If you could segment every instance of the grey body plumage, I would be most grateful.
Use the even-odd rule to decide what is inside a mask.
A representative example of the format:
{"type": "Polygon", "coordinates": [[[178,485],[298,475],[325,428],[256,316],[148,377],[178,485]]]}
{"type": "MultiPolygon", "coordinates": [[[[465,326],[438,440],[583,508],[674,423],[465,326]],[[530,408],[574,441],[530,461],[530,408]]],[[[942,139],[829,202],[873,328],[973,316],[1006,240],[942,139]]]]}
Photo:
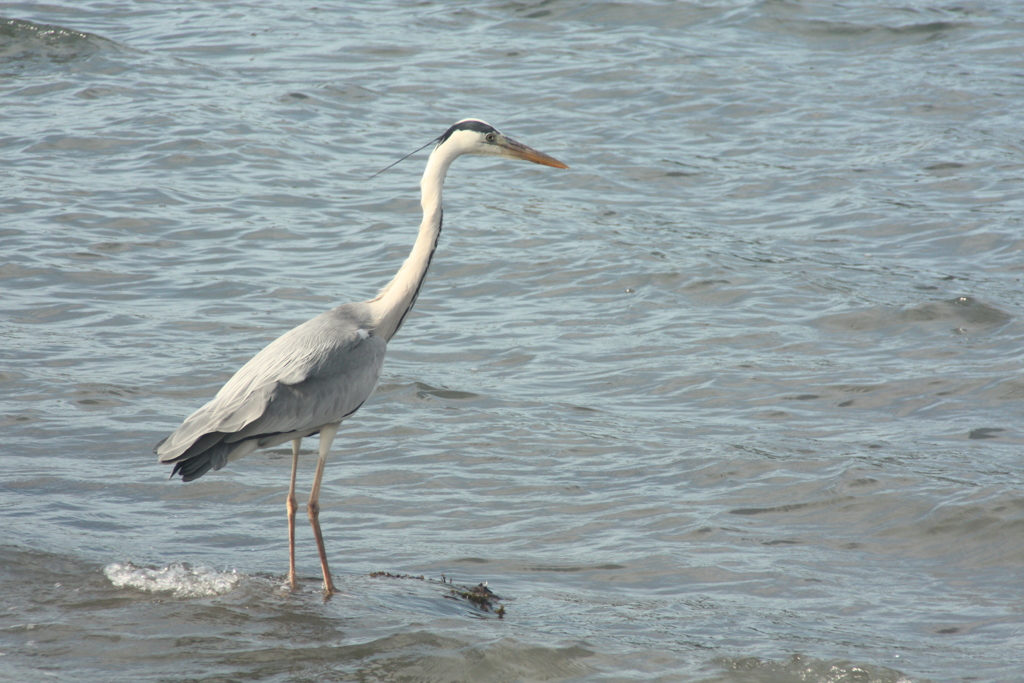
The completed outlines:
{"type": "Polygon", "coordinates": [[[293,329],[267,346],[242,367],[224,386],[212,400],[188,417],[179,428],[156,447],[160,462],[176,464],[171,476],[180,474],[184,481],[191,481],[257,449],[267,448],[317,433],[322,425],[339,422],[357,410],[372,393],[383,365],[386,342],[372,332],[372,319],[364,304],[344,304],[328,311],[293,329]]]}

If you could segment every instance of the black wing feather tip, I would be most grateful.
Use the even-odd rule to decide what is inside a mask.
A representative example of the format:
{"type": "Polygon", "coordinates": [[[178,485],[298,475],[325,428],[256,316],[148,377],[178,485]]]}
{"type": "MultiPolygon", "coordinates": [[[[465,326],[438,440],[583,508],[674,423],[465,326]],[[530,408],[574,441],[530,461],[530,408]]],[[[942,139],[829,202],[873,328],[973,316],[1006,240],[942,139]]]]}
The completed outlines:
{"type": "Polygon", "coordinates": [[[185,456],[175,462],[170,478],[180,475],[183,482],[193,481],[211,470],[220,470],[227,462],[229,452],[238,444],[227,444],[221,439],[199,452],[190,454],[186,451],[185,456]]]}

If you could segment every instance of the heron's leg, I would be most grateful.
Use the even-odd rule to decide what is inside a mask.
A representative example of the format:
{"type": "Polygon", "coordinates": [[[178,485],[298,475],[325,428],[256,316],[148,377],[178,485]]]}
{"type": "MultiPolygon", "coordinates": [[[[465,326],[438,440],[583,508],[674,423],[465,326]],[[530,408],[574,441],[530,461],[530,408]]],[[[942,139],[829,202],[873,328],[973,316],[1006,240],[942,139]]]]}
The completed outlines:
{"type": "Polygon", "coordinates": [[[296,476],[301,438],[292,440],[292,461],[290,482],[288,495],[286,503],[288,518],[289,562],[289,583],[292,590],[296,590],[297,586],[295,564],[295,518],[297,507],[295,492],[296,476]]]}
{"type": "Polygon", "coordinates": [[[308,503],[308,513],[315,537],[319,553],[324,580],[324,590],[328,597],[335,592],[330,572],[321,530],[318,519],[319,511],[318,501],[321,483],[327,456],[339,427],[340,423],[325,425],[320,428],[320,435],[319,456],[312,489],[308,503]]]}

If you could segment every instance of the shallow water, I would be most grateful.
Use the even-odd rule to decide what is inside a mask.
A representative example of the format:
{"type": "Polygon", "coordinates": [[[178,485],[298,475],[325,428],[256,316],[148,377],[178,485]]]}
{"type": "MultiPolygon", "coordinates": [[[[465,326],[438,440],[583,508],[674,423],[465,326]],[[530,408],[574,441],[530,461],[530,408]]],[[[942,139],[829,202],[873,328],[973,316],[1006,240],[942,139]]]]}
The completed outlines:
{"type": "MultiPolygon", "coordinates": [[[[0,466],[0,679],[90,681],[1009,681],[1024,678],[1024,474],[1020,417],[1024,336],[1024,151],[1020,145],[1024,11],[1013,3],[485,2],[339,7],[222,3],[9,3],[0,10],[0,339],[4,457],[0,466]],[[169,480],[150,450],[265,343],[337,302],[370,298],[407,255],[419,220],[417,186],[424,153],[371,180],[370,175],[470,115],[570,164],[571,171],[461,158],[449,174],[442,241],[417,307],[393,342],[377,394],[339,433],[325,479],[321,517],[340,595],[322,602],[315,547],[307,527],[299,527],[300,592],[285,592],[288,447],[256,454],[188,485],[169,480]],[[443,581],[466,587],[487,581],[505,615],[466,602],[443,581]]],[[[305,441],[301,485],[309,487],[317,441],[305,441]]]]}

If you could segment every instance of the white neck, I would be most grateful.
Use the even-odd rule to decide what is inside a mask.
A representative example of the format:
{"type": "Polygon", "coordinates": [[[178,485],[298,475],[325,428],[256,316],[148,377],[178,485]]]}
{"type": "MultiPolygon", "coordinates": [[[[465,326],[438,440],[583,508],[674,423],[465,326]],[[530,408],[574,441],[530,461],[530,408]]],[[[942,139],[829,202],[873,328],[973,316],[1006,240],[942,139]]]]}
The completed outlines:
{"type": "Polygon", "coordinates": [[[441,231],[442,219],[442,188],[449,166],[462,152],[447,145],[443,145],[432,152],[421,180],[421,201],[423,217],[412,251],[395,276],[374,298],[365,303],[370,307],[374,326],[373,333],[388,342],[398,330],[415,301],[428,270],[441,231]]]}

